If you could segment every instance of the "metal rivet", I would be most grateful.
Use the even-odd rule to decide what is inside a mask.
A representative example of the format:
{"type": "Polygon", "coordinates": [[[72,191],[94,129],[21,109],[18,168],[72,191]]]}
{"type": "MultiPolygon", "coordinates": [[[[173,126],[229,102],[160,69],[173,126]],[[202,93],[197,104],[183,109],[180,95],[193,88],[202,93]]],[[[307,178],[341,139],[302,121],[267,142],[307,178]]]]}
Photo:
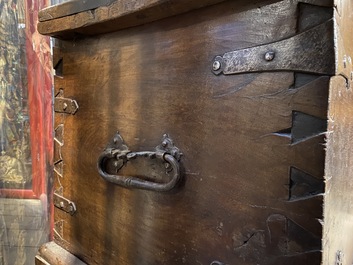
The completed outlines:
{"type": "Polygon", "coordinates": [[[63,103],[63,110],[66,110],[68,106],[67,103],[63,103]]]}
{"type": "Polygon", "coordinates": [[[267,52],[264,57],[266,61],[272,61],[274,58],[275,57],[275,53],[273,52],[267,52]]]}
{"type": "Polygon", "coordinates": [[[214,71],[218,71],[221,67],[221,63],[220,62],[216,60],[216,61],[213,62],[213,66],[212,67],[214,71]]]}
{"type": "Polygon", "coordinates": [[[165,147],[169,144],[168,143],[167,141],[163,141],[162,144],[163,147],[165,147]]]}
{"type": "Polygon", "coordinates": [[[64,202],[61,201],[60,203],[60,207],[63,208],[64,208],[65,205],[64,202]]]}

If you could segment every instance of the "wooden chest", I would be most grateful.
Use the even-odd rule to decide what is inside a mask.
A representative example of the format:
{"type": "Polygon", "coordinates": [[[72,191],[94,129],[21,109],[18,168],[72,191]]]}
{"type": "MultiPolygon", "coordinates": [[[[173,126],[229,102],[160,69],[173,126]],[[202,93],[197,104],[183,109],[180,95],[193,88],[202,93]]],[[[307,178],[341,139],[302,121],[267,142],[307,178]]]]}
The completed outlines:
{"type": "MultiPolygon", "coordinates": [[[[56,207],[54,230],[55,242],[87,264],[151,265],[160,264],[244,265],[321,264],[351,265],[353,261],[352,154],[353,115],[352,72],[353,0],[284,0],[280,1],[166,0],[71,1],[40,12],[39,32],[56,37],[54,51],[55,85],[55,171],[53,203],[56,207]]],[[[70,259],[71,264],[82,264],[73,257],[65,257],[63,248],[56,252],[49,243],[40,250],[36,264],[63,264],[64,257],[70,259]]]]}

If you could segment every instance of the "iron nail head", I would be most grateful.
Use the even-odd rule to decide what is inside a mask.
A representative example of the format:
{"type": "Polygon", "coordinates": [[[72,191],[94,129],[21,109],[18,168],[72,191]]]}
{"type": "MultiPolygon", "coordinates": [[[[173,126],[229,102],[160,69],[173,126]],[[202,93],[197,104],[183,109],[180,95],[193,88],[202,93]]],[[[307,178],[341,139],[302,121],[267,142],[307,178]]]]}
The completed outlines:
{"type": "Polygon", "coordinates": [[[271,52],[266,52],[264,57],[266,61],[272,61],[273,60],[275,56],[275,52],[269,51],[271,52]]]}
{"type": "Polygon", "coordinates": [[[220,61],[217,60],[213,62],[213,64],[212,68],[214,71],[218,71],[221,67],[221,65],[220,61]]]}

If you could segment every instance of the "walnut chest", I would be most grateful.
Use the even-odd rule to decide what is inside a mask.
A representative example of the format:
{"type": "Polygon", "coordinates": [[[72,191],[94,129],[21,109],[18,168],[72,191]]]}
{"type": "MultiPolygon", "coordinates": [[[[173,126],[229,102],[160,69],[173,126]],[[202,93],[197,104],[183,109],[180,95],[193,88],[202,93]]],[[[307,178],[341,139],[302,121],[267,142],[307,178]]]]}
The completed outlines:
{"type": "Polygon", "coordinates": [[[37,257],[37,264],[61,264],[65,258],[74,264],[165,265],[236,265],[330,264],[349,265],[353,263],[353,162],[351,158],[353,127],[352,61],[353,51],[353,0],[337,0],[227,1],[221,0],[102,0],[98,1],[71,1],[43,10],[39,15],[39,32],[56,38],[54,48],[55,90],[55,170],[53,202],[55,206],[54,242],[43,246],[37,257]]]}

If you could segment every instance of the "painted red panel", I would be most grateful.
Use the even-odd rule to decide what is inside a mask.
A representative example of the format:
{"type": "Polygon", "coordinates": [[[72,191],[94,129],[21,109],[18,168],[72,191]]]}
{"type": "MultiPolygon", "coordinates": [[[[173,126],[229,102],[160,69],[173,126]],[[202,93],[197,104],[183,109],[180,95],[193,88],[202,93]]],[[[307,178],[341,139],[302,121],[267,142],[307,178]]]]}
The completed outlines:
{"type": "MultiPolygon", "coordinates": [[[[50,39],[39,34],[36,29],[38,21],[38,11],[48,5],[48,1],[44,0],[26,0],[24,9],[25,15],[25,46],[27,74],[28,103],[29,109],[30,131],[30,141],[32,168],[32,182],[31,189],[4,189],[0,190],[0,197],[31,198],[44,198],[49,191],[48,187],[48,180],[51,178],[53,170],[53,139],[52,96],[52,87],[50,39]]],[[[17,7],[13,6],[14,10],[17,7]]]]}

